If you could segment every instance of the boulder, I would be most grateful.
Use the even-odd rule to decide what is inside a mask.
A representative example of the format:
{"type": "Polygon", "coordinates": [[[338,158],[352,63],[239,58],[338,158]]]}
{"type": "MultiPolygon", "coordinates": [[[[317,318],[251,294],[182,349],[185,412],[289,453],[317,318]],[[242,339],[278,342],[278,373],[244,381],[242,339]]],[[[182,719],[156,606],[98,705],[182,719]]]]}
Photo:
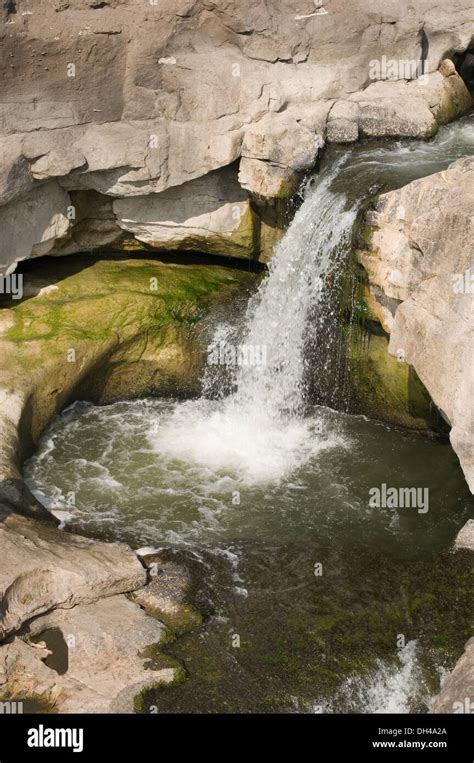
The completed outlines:
{"type": "Polygon", "coordinates": [[[183,566],[172,561],[162,559],[159,554],[153,554],[144,560],[150,573],[150,581],[147,586],[131,593],[130,598],[147,612],[163,621],[175,633],[183,633],[201,624],[202,618],[200,614],[187,600],[191,585],[191,575],[183,566]]]}
{"type": "Polygon", "coordinates": [[[324,145],[324,139],[320,133],[315,132],[316,125],[307,126],[297,119],[295,114],[286,111],[281,114],[270,114],[260,121],[246,129],[242,145],[242,158],[240,163],[239,178],[240,184],[254,195],[268,199],[290,197],[295,191],[303,172],[314,167],[320,148],[324,145]]]}
{"type": "Polygon", "coordinates": [[[61,713],[132,713],[135,709],[135,698],[147,689],[170,683],[180,677],[171,659],[157,661],[159,644],[165,627],[122,595],[116,595],[87,605],[83,604],[67,610],[58,610],[36,619],[29,625],[26,635],[0,647],[0,688],[2,699],[11,698],[17,701],[32,701],[46,709],[61,713]]]}
{"type": "Polygon", "coordinates": [[[242,258],[253,258],[256,254],[257,220],[250,206],[249,198],[236,181],[235,173],[231,167],[211,173],[178,187],[174,187],[159,194],[116,200],[113,205],[118,225],[124,230],[133,234],[136,239],[156,249],[167,250],[191,250],[242,258]]]}
{"type": "Polygon", "coordinates": [[[11,514],[0,524],[0,546],[2,553],[2,567],[0,573],[1,609],[0,624],[0,640],[18,630],[25,622],[38,615],[59,607],[69,608],[79,603],[89,603],[103,597],[132,590],[146,584],[146,574],[137,557],[124,544],[106,544],[57,530],[25,517],[11,514]]]}
{"type": "Polygon", "coordinates": [[[370,220],[373,230],[368,249],[359,253],[359,259],[368,272],[369,280],[386,297],[381,306],[390,304],[394,312],[390,330],[389,352],[414,367],[434,402],[451,428],[450,437],[470,487],[474,491],[474,456],[472,448],[472,359],[473,355],[472,266],[472,241],[474,233],[472,210],[474,199],[474,158],[463,158],[453,163],[447,170],[413,182],[398,190],[382,195],[370,220]]]}
{"type": "Polygon", "coordinates": [[[474,638],[471,638],[467,643],[463,654],[456,664],[453,670],[442,687],[440,692],[435,699],[431,709],[432,713],[472,714],[474,710],[473,698],[474,696],[474,638]]]}
{"type": "Polygon", "coordinates": [[[459,532],[455,540],[455,549],[466,549],[474,552],[474,519],[469,519],[459,532]]]}
{"type": "Polygon", "coordinates": [[[366,137],[398,136],[403,137],[431,137],[437,130],[439,125],[467,112],[472,105],[472,98],[465,84],[455,70],[453,72],[447,61],[443,61],[440,70],[412,80],[388,80],[373,82],[361,92],[351,95],[350,99],[358,104],[359,112],[357,121],[360,134],[366,137]]]}

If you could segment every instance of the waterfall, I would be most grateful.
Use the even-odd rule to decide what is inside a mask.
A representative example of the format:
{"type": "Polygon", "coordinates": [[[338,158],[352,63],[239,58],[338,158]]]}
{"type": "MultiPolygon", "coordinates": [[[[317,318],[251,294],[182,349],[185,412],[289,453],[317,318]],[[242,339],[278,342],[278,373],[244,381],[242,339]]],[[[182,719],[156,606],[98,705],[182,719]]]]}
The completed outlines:
{"type": "Polygon", "coordinates": [[[432,143],[395,142],[390,144],[370,143],[349,149],[338,147],[329,149],[322,172],[306,186],[303,201],[284,236],[275,248],[267,276],[248,305],[241,337],[236,339],[236,327],[227,322],[218,326],[210,348],[217,366],[209,363],[203,378],[203,395],[200,399],[170,403],[150,428],[150,441],[160,459],[193,470],[196,480],[210,493],[222,486],[222,480],[229,479],[238,484],[277,484],[293,475],[326,448],[342,444],[343,438],[339,431],[328,431],[323,422],[323,416],[309,406],[315,402],[333,406],[340,402],[338,358],[341,350],[338,293],[351,245],[352,233],[358,209],[367,194],[403,185],[413,179],[440,170],[466,151],[466,142],[472,139],[472,121],[468,119],[451,128],[441,129],[432,143]],[[233,364],[222,363],[221,349],[230,355],[233,364]]]}
{"type": "Polygon", "coordinates": [[[265,350],[266,364],[241,365],[236,380],[237,389],[234,402],[247,409],[249,414],[264,410],[269,417],[300,415],[304,407],[305,395],[305,365],[307,336],[311,335],[313,345],[324,341],[325,319],[324,311],[331,309],[327,296],[327,284],[342,265],[349,245],[356,212],[354,207],[347,209],[347,199],[344,193],[331,191],[330,185],[339,172],[340,160],[316,183],[308,188],[303,203],[282,240],[277,246],[269,267],[269,276],[262,284],[258,293],[250,303],[247,312],[245,346],[265,350]]]}
{"type": "Polygon", "coordinates": [[[318,452],[341,441],[334,433],[323,434],[315,416],[305,416],[305,372],[308,361],[307,344],[310,338],[313,348],[327,341],[329,300],[326,287],[345,260],[356,212],[355,205],[350,205],[344,192],[330,190],[340,168],[342,158],[308,186],[302,203],[286,233],[276,248],[266,277],[247,307],[243,336],[237,349],[230,345],[234,334],[229,324],[219,324],[209,349],[217,364],[222,357],[241,358],[233,368],[233,391],[225,397],[215,386],[215,366],[209,365],[204,375],[203,386],[208,396],[174,405],[171,414],[163,416],[152,435],[154,446],[162,459],[178,460],[206,469],[212,485],[219,484],[223,474],[245,483],[278,483],[318,452]],[[209,391],[214,383],[214,399],[209,399],[209,391]]]}

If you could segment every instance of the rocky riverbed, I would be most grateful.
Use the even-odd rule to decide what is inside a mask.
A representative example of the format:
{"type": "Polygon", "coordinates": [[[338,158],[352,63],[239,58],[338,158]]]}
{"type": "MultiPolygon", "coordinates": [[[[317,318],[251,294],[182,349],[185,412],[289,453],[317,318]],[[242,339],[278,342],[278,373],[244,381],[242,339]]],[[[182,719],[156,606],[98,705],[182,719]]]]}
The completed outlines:
{"type": "MultiPolygon", "coordinates": [[[[159,647],[202,621],[189,595],[194,586],[188,571],[169,558],[137,553],[124,544],[100,542],[58,529],[58,521],[26,488],[21,467],[57,414],[78,398],[100,403],[145,396],[188,398],[200,394],[207,343],[215,321],[238,312],[259,283],[258,264],[269,264],[305,192],[302,183],[323,164],[330,146],[349,146],[366,139],[408,138],[428,140],[472,108],[472,8],[468,0],[451,0],[448,8],[424,2],[282,0],[275,9],[255,2],[184,0],[148,4],[138,0],[35,0],[14,0],[1,7],[0,180],[0,274],[23,277],[24,293],[19,301],[4,293],[0,309],[0,552],[4,561],[0,576],[0,684],[5,698],[25,698],[36,710],[129,712],[144,709],[144,690],[182,679],[182,667],[159,647]],[[123,635],[125,620],[134,642],[123,635]]],[[[364,314],[365,346],[347,345],[357,410],[393,424],[432,430],[432,414],[443,420],[469,486],[473,488],[472,423],[472,158],[466,156],[394,190],[374,187],[354,248],[360,266],[356,308],[364,314]]],[[[459,695],[473,697],[471,641],[433,708],[453,713],[459,695]]],[[[455,548],[473,550],[472,519],[460,533],[455,548]]]]}

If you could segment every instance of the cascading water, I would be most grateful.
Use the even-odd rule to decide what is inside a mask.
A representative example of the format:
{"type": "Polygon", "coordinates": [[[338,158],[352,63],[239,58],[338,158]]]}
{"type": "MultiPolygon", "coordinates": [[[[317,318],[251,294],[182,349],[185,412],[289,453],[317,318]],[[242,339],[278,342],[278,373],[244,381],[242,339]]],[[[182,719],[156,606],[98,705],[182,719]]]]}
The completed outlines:
{"type": "Polygon", "coordinates": [[[271,419],[277,416],[294,416],[302,413],[305,400],[304,376],[305,372],[305,341],[308,328],[308,316],[322,300],[328,276],[336,270],[339,264],[337,254],[347,250],[355,217],[355,209],[346,210],[347,200],[345,194],[331,192],[330,187],[339,170],[341,162],[337,162],[318,184],[308,189],[303,203],[284,238],[277,247],[269,267],[269,276],[249,306],[245,342],[249,347],[265,347],[267,361],[264,366],[242,365],[237,378],[237,391],[233,401],[245,409],[250,416],[261,410],[271,419]]]}
{"type": "MultiPolygon", "coordinates": [[[[305,406],[305,349],[310,311],[313,318],[319,302],[324,305],[325,284],[329,275],[336,272],[348,248],[357,208],[346,209],[347,201],[345,194],[331,191],[330,187],[339,170],[339,160],[318,184],[308,189],[305,199],[286,234],[278,245],[269,267],[269,274],[248,306],[241,345],[234,354],[243,361],[233,367],[235,391],[223,400],[215,401],[204,398],[177,406],[169,419],[162,420],[153,437],[161,456],[180,458],[219,471],[226,470],[249,482],[279,481],[321,449],[336,442],[336,437],[322,437],[317,420],[303,417],[305,406]]],[[[219,325],[211,347],[223,359],[230,351],[225,330],[219,325]]],[[[312,333],[317,335],[317,321],[312,324],[312,333]]],[[[212,385],[204,378],[204,385],[208,390],[212,385]]],[[[219,389],[213,389],[219,399],[219,389]]]]}
{"type": "Polygon", "coordinates": [[[189,679],[181,686],[149,697],[161,712],[294,711],[354,712],[425,711],[439,686],[440,667],[451,667],[469,634],[472,582],[468,560],[448,552],[456,531],[468,518],[472,501],[458,465],[447,444],[311,404],[315,361],[328,385],[338,386],[330,361],[337,343],[336,313],[331,288],[338,285],[350,249],[353,224],[363,199],[375,187],[387,190],[443,168],[460,156],[474,152],[473,120],[468,119],[441,130],[435,141],[376,144],[330,149],[321,175],[306,188],[304,201],[275,252],[267,276],[248,306],[242,330],[229,320],[218,325],[209,351],[219,359],[221,345],[235,359],[245,347],[250,361],[224,368],[233,377],[223,381],[220,366],[209,365],[203,380],[203,397],[193,401],[145,399],[102,407],[80,402],[63,413],[44,435],[37,453],[24,467],[30,489],[47,505],[67,512],[64,518],[73,529],[139,546],[153,545],[192,560],[204,570],[215,612],[203,629],[179,639],[171,650],[185,664],[189,679]],[[368,488],[383,483],[398,485],[429,486],[429,513],[373,508],[368,504],[368,488]],[[407,647],[400,650],[396,641],[402,633],[407,647]],[[241,638],[241,648],[231,646],[235,633],[241,638]],[[68,507],[67,495],[75,495],[75,508],[68,507]],[[320,563],[323,575],[314,573],[320,563]]]}

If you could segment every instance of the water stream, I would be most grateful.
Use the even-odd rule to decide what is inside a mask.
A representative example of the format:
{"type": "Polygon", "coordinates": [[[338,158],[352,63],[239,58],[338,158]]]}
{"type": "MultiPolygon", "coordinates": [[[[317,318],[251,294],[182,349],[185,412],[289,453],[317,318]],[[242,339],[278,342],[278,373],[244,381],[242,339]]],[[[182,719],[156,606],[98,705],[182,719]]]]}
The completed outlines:
{"type": "Polygon", "coordinates": [[[371,143],[329,150],[320,173],[305,188],[303,201],[271,261],[269,273],[249,303],[243,322],[218,325],[209,356],[245,347],[252,362],[208,364],[201,398],[187,401],[156,399],[121,402],[103,408],[79,402],[63,413],[43,436],[39,449],[24,469],[31,490],[48,506],[65,511],[69,527],[101,537],[161,548],[201,570],[203,600],[212,614],[200,630],[184,636],[168,649],[187,667],[187,682],[148,697],[162,712],[266,711],[341,712],[423,711],[470,634],[470,584],[468,559],[449,550],[456,533],[472,512],[472,501],[456,458],[446,441],[400,430],[319,405],[314,382],[315,369],[331,387],[331,368],[326,362],[334,351],[336,311],[326,284],[339,281],[350,253],[354,223],[361,205],[374,190],[388,190],[444,168],[456,158],[474,152],[474,121],[470,117],[442,130],[434,141],[371,143]],[[429,511],[370,507],[369,489],[382,484],[429,488],[429,511]],[[74,510],[67,504],[73,493],[74,510]]]}

